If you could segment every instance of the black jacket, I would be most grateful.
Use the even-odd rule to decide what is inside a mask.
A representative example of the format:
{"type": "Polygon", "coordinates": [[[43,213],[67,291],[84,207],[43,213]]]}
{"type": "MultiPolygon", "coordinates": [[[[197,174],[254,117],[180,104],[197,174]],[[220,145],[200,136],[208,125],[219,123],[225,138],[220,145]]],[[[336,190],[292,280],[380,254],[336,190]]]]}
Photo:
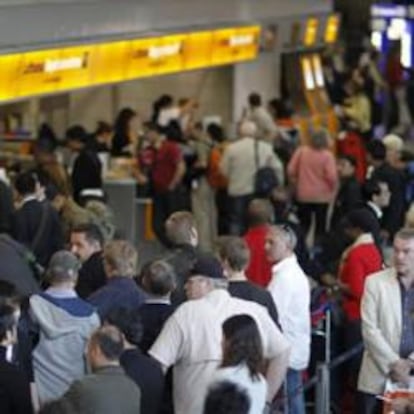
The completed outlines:
{"type": "Polygon", "coordinates": [[[26,258],[28,254],[28,250],[22,245],[14,240],[8,234],[0,234],[0,280],[6,281],[13,284],[19,294],[25,297],[28,297],[40,291],[39,285],[35,278],[35,276],[26,258]]]}
{"type": "Polygon", "coordinates": [[[278,327],[281,328],[279,322],[278,314],[276,306],[272,297],[270,293],[265,289],[255,285],[247,281],[230,281],[229,285],[228,290],[231,295],[232,296],[249,301],[255,302],[263,306],[267,309],[269,314],[278,327]]]}
{"type": "Polygon", "coordinates": [[[75,201],[79,202],[79,197],[82,190],[87,189],[102,189],[102,166],[98,156],[94,151],[87,149],[83,149],[79,154],[75,160],[71,177],[72,183],[73,194],[75,201]]]}
{"type": "Polygon", "coordinates": [[[6,361],[6,350],[4,347],[0,347],[0,414],[29,414],[33,412],[29,382],[24,373],[16,366],[6,361]]]}
{"type": "Polygon", "coordinates": [[[403,225],[405,206],[405,183],[404,174],[395,168],[385,162],[381,165],[373,170],[372,179],[387,183],[391,192],[390,203],[388,207],[384,211],[384,216],[382,222],[382,227],[390,233],[390,238],[392,239],[394,235],[403,225]]]}
{"type": "Polygon", "coordinates": [[[152,358],[141,353],[140,349],[130,349],[124,351],[120,359],[121,366],[123,367],[127,375],[137,384],[141,391],[141,413],[150,414],[158,414],[161,406],[164,388],[164,375],[160,365],[157,361],[152,358]]]}
{"type": "Polygon", "coordinates": [[[349,177],[341,180],[340,187],[335,201],[331,225],[331,227],[334,227],[340,223],[341,219],[343,219],[345,215],[360,205],[362,200],[361,187],[358,181],[355,177],[349,177]]]}
{"type": "Polygon", "coordinates": [[[12,236],[18,241],[23,244],[34,253],[37,259],[42,266],[47,266],[50,258],[56,251],[63,249],[64,245],[64,240],[62,228],[57,211],[52,207],[48,201],[40,202],[37,200],[30,200],[23,204],[21,208],[16,211],[14,215],[12,236]],[[44,225],[41,234],[38,238],[38,242],[34,243],[40,226],[42,222],[42,216],[45,216],[44,225]]]}
{"type": "Polygon", "coordinates": [[[97,252],[92,254],[88,260],[83,263],[79,273],[76,289],[79,296],[84,299],[88,298],[90,295],[102,287],[106,284],[106,276],[103,263],[103,257],[102,252],[97,252]]]}
{"type": "Polygon", "coordinates": [[[143,335],[140,344],[140,348],[145,354],[150,349],[161,331],[166,321],[174,311],[175,307],[170,304],[164,303],[144,303],[138,310],[143,326],[143,335]]]}

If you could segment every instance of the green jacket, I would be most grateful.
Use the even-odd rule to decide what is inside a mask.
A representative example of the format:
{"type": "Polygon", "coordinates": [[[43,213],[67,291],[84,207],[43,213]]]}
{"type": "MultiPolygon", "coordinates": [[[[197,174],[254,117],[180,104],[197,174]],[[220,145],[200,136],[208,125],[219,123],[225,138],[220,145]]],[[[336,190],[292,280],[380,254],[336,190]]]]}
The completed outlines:
{"type": "Polygon", "coordinates": [[[120,366],[108,366],[97,369],[94,374],[88,375],[81,380],[74,382],[69,389],[60,400],[48,404],[41,412],[43,414],[140,414],[140,406],[141,392],[137,385],[128,377],[120,366]]]}

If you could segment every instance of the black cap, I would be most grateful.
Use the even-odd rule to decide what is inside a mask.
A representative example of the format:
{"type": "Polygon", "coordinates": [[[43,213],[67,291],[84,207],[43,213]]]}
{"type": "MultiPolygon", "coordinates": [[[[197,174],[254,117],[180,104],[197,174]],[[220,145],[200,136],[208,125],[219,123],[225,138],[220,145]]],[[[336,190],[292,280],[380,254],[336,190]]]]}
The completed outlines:
{"type": "Polygon", "coordinates": [[[215,256],[211,255],[205,255],[198,257],[192,268],[190,272],[190,276],[198,275],[214,279],[224,279],[223,269],[220,262],[215,256]]]}

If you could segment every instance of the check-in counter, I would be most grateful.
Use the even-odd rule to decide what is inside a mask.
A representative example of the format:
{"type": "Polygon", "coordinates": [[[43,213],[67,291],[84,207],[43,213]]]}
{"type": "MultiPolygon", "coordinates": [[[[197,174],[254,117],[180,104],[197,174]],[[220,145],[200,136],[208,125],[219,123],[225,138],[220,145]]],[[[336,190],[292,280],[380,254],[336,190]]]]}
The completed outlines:
{"type": "Polygon", "coordinates": [[[119,230],[122,236],[137,246],[155,239],[152,229],[152,198],[136,198],[136,181],[131,178],[118,178],[116,179],[106,179],[104,183],[104,188],[108,198],[108,203],[114,214],[115,224],[119,230]]]}
{"type": "Polygon", "coordinates": [[[107,195],[109,207],[113,210],[115,224],[121,235],[123,237],[135,245],[137,239],[136,212],[135,200],[136,186],[136,181],[131,178],[121,178],[119,179],[106,179],[104,183],[104,189],[107,195]]]}

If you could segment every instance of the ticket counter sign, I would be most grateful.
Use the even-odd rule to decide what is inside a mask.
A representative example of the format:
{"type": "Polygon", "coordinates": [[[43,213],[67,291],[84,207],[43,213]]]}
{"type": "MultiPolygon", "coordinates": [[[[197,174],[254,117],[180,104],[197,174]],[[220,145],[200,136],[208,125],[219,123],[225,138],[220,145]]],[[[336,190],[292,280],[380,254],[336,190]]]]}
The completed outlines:
{"type": "Polygon", "coordinates": [[[213,65],[227,64],[252,59],[256,56],[259,41],[260,31],[259,27],[245,27],[247,28],[235,29],[224,29],[213,32],[212,61],[213,65]]]}
{"type": "Polygon", "coordinates": [[[136,40],[132,42],[129,48],[126,58],[128,65],[126,75],[126,79],[130,79],[176,72],[183,70],[185,35],[175,35],[149,39],[136,40]]]}
{"type": "Polygon", "coordinates": [[[4,101],[37,95],[41,95],[104,84],[120,82],[140,78],[233,63],[253,59],[257,56],[260,32],[260,26],[247,26],[234,28],[129,40],[44,50],[0,56],[0,101],[4,101]]]}

